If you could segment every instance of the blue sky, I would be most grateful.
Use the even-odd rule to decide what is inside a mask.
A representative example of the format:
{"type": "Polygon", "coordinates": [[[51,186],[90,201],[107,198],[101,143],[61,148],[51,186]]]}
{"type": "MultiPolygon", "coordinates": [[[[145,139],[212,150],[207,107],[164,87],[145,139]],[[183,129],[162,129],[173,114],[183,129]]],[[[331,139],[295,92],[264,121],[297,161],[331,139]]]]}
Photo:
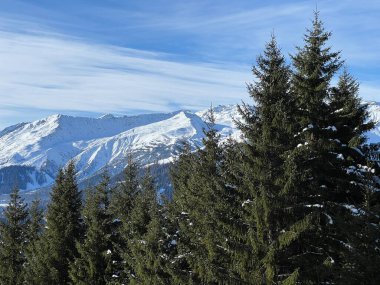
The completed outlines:
{"type": "Polygon", "coordinates": [[[361,94],[364,99],[379,101],[380,85],[378,78],[380,71],[380,1],[323,0],[319,1],[188,0],[184,1],[154,0],[134,1],[112,0],[0,0],[0,128],[22,121],[30,121],[55,113],[97,116],[104,113],[131,114],[150,112],[167,112],[183,108],[195,110],[205,108],[210,105],[236,103],[247,99],[245,83],[253,80],[250,70],[272,32],[276,34],[279,44],[286,56],[295,52],[295,45],[302,45],[302,37],[313,16],[313,11],[317,6],[327,29],[333,32],[331,44],[335,50],[340,50],[348,68],[361,84],[361,94]]]}

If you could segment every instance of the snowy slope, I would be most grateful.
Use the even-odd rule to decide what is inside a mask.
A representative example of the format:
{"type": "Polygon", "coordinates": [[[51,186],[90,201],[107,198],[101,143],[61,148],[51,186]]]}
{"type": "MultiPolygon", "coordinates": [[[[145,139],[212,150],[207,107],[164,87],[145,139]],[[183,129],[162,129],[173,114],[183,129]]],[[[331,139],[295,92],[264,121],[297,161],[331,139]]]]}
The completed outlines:
{"type": "MultiPolygon", "coordinates": [[[[78,172],[78,178],[80,182],[100,174],[106,169],[113,175],[120,173],[126,164],[129,152],[142,166],[156,163],[163,164],[170,162],[178,153],[179,147],[183,141],[188,141],[193,147],[202,145],[203,129],[207,127],[206,109],[198,112],[181,111],[165,114],[153,114],[117,117],[107,115],[97,118],[74,117],[61,115],[55,115],[34,122],[18,124],[7,128],[0,132],[0,194],[9,191],[16,182],[22,190],[32,190],[51,185],[59,168],[66,165],[71,158],[75,160],[78,172]]],[[[240,119],[235,105],[214,107],[214,114],[216,121],[216,128],[224,140],[230,136],[239,140],[240,134],[234,124],[234,119],[240,119]]],[[[376,127],[368,136],[371,142],[380,142],[380,105],[371,102],[369,109],[372,118],[378,123],[376,127]]]]}
{"type": "MultiPolygon", "coordinates": [[[[132,153],[141,165],[170,162],[177,152],[180,144],[184,141],[188,141],[192,146],[200,145],[203,137],[203,129],[207,127],[203,119],[196,114],[184,110],[166,114],[151,114],[135,116],[116,117],[108,115],[97,118],[74,117],[61,115],[54,115],[44,119],[30,123],[19,124],[7,128],[0,133],[0,186],[2,183],[4,189],[0,188],[0,193],[5,191],[11,182],[23,178],[18,184],[22,190],[30,190],[47,186],[52,183],[58,169],[67,164],[70,159],[74,159],[78,172],[78,177],[80,181],[102,172],[106,169],[112,174],[119,173],[125,167],[128,154],[132,153]],[[6,181],[11,172],[13,181],[6,181]],[[15,177],[19,174],[20,178],[15,177]]],[[[216,125],[220,130],[227,135],[233,132],[231,121],[229,125],[216,125]]]]}
{"type": "MultiPolygon", "coordinates": [[[[234,121],[237,120],[241,120],[241,116],[238,112],[236,105],[220,105],[213,108],[215,120],[217,125],[215,126],[221,134],[223,139],[230,136],[235,139],[239,139],[241,132],[236,129],[234,121]]],[[[204,121],[208,121],[208,109],[202,110],[194,113],[203,119],[204,121]]]]}
{"type": "Polygon", "coordinates": [[[368,103],[368,108],[370,116],[370,117],[376,124],[375,128],[370,132],[367,133],[367,137],[369,141],[370,142],[375,143],[379,143],[380,141],[380,107],[379,103],[375,102],[372,102],[368,103]]]}

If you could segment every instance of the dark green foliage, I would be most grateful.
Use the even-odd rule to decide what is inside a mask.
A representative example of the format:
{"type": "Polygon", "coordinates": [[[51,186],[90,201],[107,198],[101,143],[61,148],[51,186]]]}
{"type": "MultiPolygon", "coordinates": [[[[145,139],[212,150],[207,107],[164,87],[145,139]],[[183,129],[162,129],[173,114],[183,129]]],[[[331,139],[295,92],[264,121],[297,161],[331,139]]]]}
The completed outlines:
{"type": "Polygon", "coordinates": [[[125,169],[124,174],[124,181],[121,181],[118,186],[113,189],[112,193],[111,206],[111,210],[116,218],[117,217],[123,221],[127,219],[131,210],[132,210],[134,198],[137,193],[139,184],[138,173],[139,169],[137,163],[133,159],[130,154],[128,158],[128,163],[125,169]]]}
{"type": "Polygon", "coordinates": [[[289,222],[295,225],[299,224],[300,234],[294,238],[294,233],[285,228],[284,240],[292,246],[292,250],[288,255],[288,267],[298,271],[298,281],[306,284],[335,283],[347,284],[345,280],[352,278],[351,258],[352,237],[357,229],[354,226],[356,218],[348,208],[355,207],[364,201],[360,185],[362,178],[357,169],[364,159],[360,149],[365,141],[364,132],[372,127],[372,123],[365,123],[367,119],[366,107],[361,105],[356,96],[358,86],[345,72],[336,88],[331,88],[331,80],[341,65],[339,53],[331,52],[330,48],[325,46],[331,34],[324,31],[323,26],[316,13],[312,28],[305,36],[305,45],[293,59],[295,69],[292,84],[297,106],[295,115],[297,131],[293,134],[298,146],[289,152],[285,162],[285,176],[286,180],[284,190],[291,198],[289,205],[289,222]]]}
{"type": "Polygon", "coordinates": [[[28,239],[28,225],[29,221],[28,216],[27,206],[21,198],[19,194],[19,190],[16,187],[10,195],[10,201],[4,212],[5,220],[0,222],[0,284],[8,285],[10,284],[14,285],[23,284],[23,267],[25,263],[25,251],[28,239]]]}
{"type": "Polygon", "coordinates": [[[30,243],[32,243],[37,240],[38,240],[42,233],[43,229],[43,210],[40,205],[40,200],[36,199],[37,200],[33,200],[29,210],[30,222],[28,226],[28,239],[30,243]]]}
{"type": "Polygon", "coordinates": [[[112,230],[112,217],[109,210],[109,177],[105,174],[101,182],[95,188],[88,191],[84,208],[82,213],[84,222],[86,228],[84,241],[77,243],[78,255],[70,265],[70,278],[74,284],[89,284],[96,285],[109,284],[112,279],[112,276],[115,270],[112,262],[114,254],[113,242],[112,239],[113,235],[112,230]]]}
{"type": "Polygon", "coordinates": [[[75,169],[74,164],[72,161],[65,169],[60,171],[56,179],[56,182],[51,193],[51,201],[48,207],[46,217],[46,229],[42,237],[35,243],[34,252],[29,255],[27,281],[30,284],[54,284],[61,285],[69,283],[69,264],[77,254],[76,243],[82,236],[81,209],[81,192],[78,190],[75,178],[75,169]]]}
{"type": "Polygon", "coordinates": [[[37,252],[37,248],[39,240],[43,232],[44,221],[43,220],[44,216],[43,215],[43,210],[40,206],[40,200],[36,199],[37,200],[33,200],[32,204],[29,210],[30,222],[28,226],[28,244],[26,250],[25,248],[26,261],[24,269],[24,280],[32,280],[30,274],[35,274],[30,270],[33,265],[29,263],[33,258],[34,254],[37,252]]]}
{"type": "Polygon", "coordinates": [[[369,120],[368,105],[363,103],[358,94],[359,92],[359,85],[355,79],[349,74],[346,67],[339,79],[337,86],[332,88],[332,91],[330,97],[330,115],[329,120],[332,125],[336,127],[335,137],[339,137],[340,143],[349,147],[348,149],[362,146],[365,142],[365,137],[363,134],[367,131],[371,130],[374,126],[373,122],[369,120]]]}
{"type": "Polygon", "coordinates": [[[171,235],[176,244],[172,248],[172,253],[173,255],[171,259],[170,266],[168,269],[175,283],[173,284],[194,284],[193,278],[189,264],[186,258],[186,253],[188,249],[187,243],[189,242],[185,233],[182,237],[182,233],[179,229],[181,223],[186,223],[187,219],[187,213],[183,209],[188,209],[190,205],[187,201],[188,192],[191,191],[188,182],[194,170],[193,166],[194,162],[194,157],[191,151],[190,145],[184,142],[179,158],[171,169],[171,177],[173,188],[173,193],[174,197],[173,202],[169,206],[170,219],[174,228],[171,233],[171,235]]]}
{"type": "Polygon", "coordinates": [[[238,123],[246,141],[242,146],[242,161],[238,163],[242,173],[241,180],[237,184],[245,199],[241,206],[244,210],[243,218],[248,226],[245,245],[249,255],[239,257],[240,261],[246,260],[246,264],[241,270],[242,277],[247,283],[254,284],[262,283],[271,284],[279,282],[283,277],[294,273],[293,269],[288,270],[281,262],[281,256],[289,245],[283,242],[283,229],[290,225],[294,227],[297,225],[288,224],[287,213],[284,208],[289,197],[282,191],[284,182],[284,160],[287,151],[294,147],[293,137],[295,126],[294,114],[295,108],[295,101],[290,90],[290,83],[291,73],[277,45],[274,36],[267,45],[263,55],[258,57],[257,66],[253,68],[253,75],[260,80],[248,86],[249,94],[256,104],[254,108],[246,105],[239,108],[244,121],[238,123]]]}
{"type": "Polygon", "coordinates": [[[355,216],[355,224],[351,225],[353,234],[350,240],[351,242],[351,249],[349,257],[350,262],[346,266],[351,274],[345,276],[344,280],[346,284],[380,284],[380,277],[378,273],[379,269],[380,259],[380,198],[379,184],[374,183],[372,171],[376,168],[378,172],[378,167],[373,168],[373,164],[369,164],[370,166],[364,176],[366,183],[360,184],[364,198],[358,208],[350,208],[351,214],[355,216]]]}
{"type": "Polygon", "coordinates": [[[165,265],[168,260],[166,247],[168,243],[165,233],[164,227],[165,223],[162,211],[163,207],[157,203],[157,195],[153,179],[148,170],[143,180],[141,190],[136,198],[136,201],[129,220],[128,233],[129,238],[128,243],[128,252],[125,252],[126,261],[131,265],[130,281],[129,284],[172,284],[170,281],[170,276],[166,271],[165,265]]]}
{"type": "MultiPolygon", "coordinates": [[[[344,248],[333,240],[335,233],[329,232],[332,228],[330,223],[338,223],[338,218],[327,208],[334,207],[336,200],[334,202],[337,188],[332,176],[341,171],[336,163],[338,162],[337,154],[332,151],[334,127],[329,120],[330,108],[328,100],[330,92],[330,81],[341,65],[338,53],[331,52],[329,47],[324,47],[331,34],[324,31],[322,24],[316,12],[312,30],[305,35],[305,46],[299,49],[297,55],[292,58],[295,68],[292,82],[297,104],[297,112],[295,116],[298,123],[298,131],[295,136],[298,145],[289,153],[285,163],[286,171],[285,175],[286,181],[284,191],[290,193],[291,211],[290,221],[296,224],[300,223],[301,234],[291,241],[294,256],[288,264],[289,268],[299,269],[299,281],[304,282],[318,283],[331,281],[331,265],[337,261],[335,256],[331,255],[333,251],[339,252],[344,248]],[[331,241],[327,235],[331,233],[331,241]]],[[[292,240],[292,235],[288,236],[292,240]]]]}
{"type": "Polygon", "coordinates": [[[329,93],[331,80],[342,65],[339,52],[331,52],[331,48],[325,46],[331,35],[331,33],[325,31],[318,12],[315,12],[312,29],[307,31],[304,37],[304,47],[298,48],[298,53],[292,57],[295,70],[293,77],[292,84],[297,100],[297,110],[299,113],[298,119],[302,119],[299,122],[301,127],[311,124],[315,124],[317,128],[321,123],[325,123],[329,110],[327,101],[329,93]]]}
{"type": "Polygon", "coordinates": [[[131,271],[130,264],[123,259],[123,255],[130,250],[128,249],[129,231],[129,224],[131,212],[134,206],[136,197],[139,189],[139,182],[138,173],[139,169],[137,164],[130,155],[128,159],[128,163],[125,169],[124,181],[120,182],[112,191],[110,209],[112,214],[113,222],[112,226],[114,235],[113,239],[114,241],[115,254],[114,259],[116,265],[114,274],[120,282],[127,283],[131,271]]]}
{"type": "MultiPolygon", "coordinates": [[[[358,84],[345,69],[339,80],[337,87],[333,89],[331,97],[331,120],[337,127],[335,134],[336,149],[340,156],[346,180],[342,186],[348,194],[343,205],[348,213],[343,222],[342,231],[348,236],[346,245],[350,250],[343,255],[344,269],[342,273],[342,281],[346,284],[358,284],[364,280],[369,284],[376,284],[380,282],[375,264],[380,264],[379,240],[380,234],[379,227],[380,199],[379,186],[377,180],[378,165],[368,160],[370,151],[369,147],[365,145],[365,132],[373,128],[374,124],[368,117],[367,104],[363,104],[358,96],[358,84]]],[[[344,175],[339,176],[341,183],[344,175]]]]}
{"type": "Polygon", "coordinates": [[[233,284],[238,279],[235,268],[230,267],[233,253],[232,243],[229,237],[238,221],[235,217],[237,205],[241,204],[234,193],[235,189],[228,184],[225,175],[226,168],[223,149],[220,145],[220,140],[214,125],[214,117],[211,109],[209,118],[210,122],[209,128],[205,133],[204,148],[192,154],[188,148],[185,149],[172,172],[174,193],[174,201],[179,230],[177,252],[174,262],[178,264],[175,278],[182,279],[182,284],[218,284],[222,282],[226,284],[233,284]]]}

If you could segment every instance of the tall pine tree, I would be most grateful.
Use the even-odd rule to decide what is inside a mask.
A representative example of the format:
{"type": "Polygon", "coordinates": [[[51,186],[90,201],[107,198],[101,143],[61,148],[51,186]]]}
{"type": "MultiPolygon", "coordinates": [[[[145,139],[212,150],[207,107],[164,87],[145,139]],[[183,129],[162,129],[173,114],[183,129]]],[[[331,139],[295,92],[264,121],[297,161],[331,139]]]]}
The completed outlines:
{"type": "Polygon", "coordinates": [[[25,257],[25,251],[28,239],[28,223],[29,223],[27,206],[19,195],[19,191],[16,187],[10,195],[10,201],[3,214],[4,214],[5,220],[0,222],[0,283],[5,285],[12,284],[16,285],[23,284],[23,277],[24,273],[23,268],[26,260],[25,257]]]}
{"type": "Polygon", "coordinates": [[[46,228],[42,237],[36,244],[34,251],[30,256],[29,263],[27,283],[31,284],[53,284],[62,285],[70,283],[69,274],[69,265],[77,254],[76,243],[82,236],[81,207],[81,193],[78,189],[75,177],[75,167],[73,162],[70,162],[66,168],[59,171],[56,181],[51,193],[51,201],[48,207],[46,217],[46,228]]]}
{"type": "Polygon", "coordinates": [[[331,47],[325,47],[331,35],[325,29],[316,12],[312,29],[308,31],[304,38],[305,44],[293,58],[294,70],[292,81],[292,87],[297,105],[296,120],[294,137],[298,145],[287,154],[285,164],[285,186],[283,191],[289,195],[288,208],[291,215],[287,216],[290,225],[284,229],[284,240],[288,240],[292,248],[288,255],[288,267],[298,272],[297,282],[314,284],[329,283],[340,283],[344,284],[350,274],[350,251],[352,246],[350,242],[353,232],[355,219],[347,205],[359,205],[362,200],[361,189],[355,185],[361,181],[360,176],[349,170],[352,166],[356,168],[363,159],[351,153],[359,151],[364,141],[364,131],[370,128],[371,124],[365,125],[366,115],[365,107],[361,107],[357,100],[346,92],[341,82],[333,97],[334,90],[330,83],[342,64],[339,53],[331,51],[331,47]],[[345,92],[347,97],[343,100],[338,97],[345,92]],[[349,120],[345,113],[348,109],[351,116],[349,120]],[[298,231],[291,224],[297,225],[298,231]],[[341,104],[346,104],[346,108],[341,104]]]}
{"type": "Polygon", "coordinates": [[[273,35],[271,39],[267,45],[263,55],[258,57],[257,64],[253,69],[253,74],[257,78],[257,82],[248,86],[250,96],[256,104],[252,107],[248,105],[242,105],[239,109],[243,119],[238,125],[243,134],[245,139],[242,152],[243,158],[240,164],[242,175],[241,180],[238,184],[240,191],[245,196],[245,200],[240,207],[244,207],[243,217],[248,226],[245,245],[249,255],[238,256],[238,262],[242,262],[246,259],[245,265],[241,270],[242,278],[250,284],[275,284],[281,280],[280,276],[288,276],[291,280],[296,272],[283,268],[280,260],[287,243],[282,242],[282,232],[287,222],[286,218],[287,214],[282,202],[286,200],[286,193],[283,192],[284,158],[286,154],[294,145],[293,139],[295,102],[290,89],[290,81],[291,75],[290,68],[285,64],[285,59],[277,45],[273,35]]]}
{"type": "Polygon", "coordinates": [[[82,213],[86,229],[85,234],[84,242],[77,242],[78,255],[70,265],[70,275],[71,279],[74,284],[91,284],[95,285],[110,284],[114,272],[113,259],[114,251],[112,237],[113,237],[112,228],[112,217],[109,210],[109,176],[105,174],[101,182],[95,188],[88,191],[84,208],[82,213]]]}
{"type": "Polygon", "coordinates": [[[33,200],[29,210],[30,222],[28,228],[28,239],[29,243],[33,243],[40,238],[41,235],[43,231],[43,220],[44,216],[43,214],[43,210],[40,204],[40,200],[38,199],[34,199],[36,200],[33,200]]]}
{"type": "Polygon", "coordinates": [[[189,266],[187,277],[181,273],[177,278],[182,277],[188,282],[198,284],[232,284],[238,280],[236,269],[231,266],[231,255],[232,250],[230,237],[233,228],[236,206],[240,204],[233,193],[235,189],[225,181],[225,162],[223,149],[220,144],[220,137],[215,128],[215,120],[212,108],[209,113],[209,127],[205,130],[204,149],[199,149],[194,153],[184,153],[180,158],[176,167],[173,171],[174,198],[176,207],[179,230],[179,234],[177,247],[178,253],[176,262],[181,263],[189,266]],[[180,260],[185,258],[185,262],[180,260]]]}
{"type": "Polygon", "coordinates": [[[358,284],[364,281],[368,284],[375,284],[380,281],[373,264],[379,262],[380,255],[378,251],[380,238],[379,223],[380,198],[377,174],[379,168],[375,163],[370,161],[370,149],[366,143],[365,133],[374,127],[374,123],[370,120],[367,105],[362,102],[359,96],[359,86],[355,79],[345,69],[338,82],[337,86],[332,89],[330,100],[330,110],[331,121],[336,130],[334,134],[335,152],[340,158],[346,181],[342,186],[348,194],[343,204],[349,217],[344,219],[343,230],[350,237],[347,244],[350,248],[349,252],[345,252],[343,257],[344,265],[341,279],[346,284],[358,284]]]}
{"type": "Polygon", "coordinates": [[[40,205],[40,199],[35,199],[37,200],[33,200],[32,204],[29,210],[29,214],[30,220],[28,227],[28,244],[25,250],[26,261],[24,271],[24,280],[32,280],[30,274],[35,274],[30,270],[33,264],[29,264],[33,257],[37,250],[38,243],[43,233],[44,229],[44,216],[42,207],[40,205]]]}
{"type": "Polygon", "coordinates": [[[185,232],[180,231],[180,224],[188,222],[188,211],[190,204],[187,198],[191,190],[189,182],[190,178],[194,172],[195,156],[191,150],[191,146],[186,142],[184,142],[181,148],[179,157],[173,166],[171,167],[170,172],[173,190],[173,201],[169,206],[170,221],[171,221],[174,228],[171,234],[175,243],[172,248],[172,252],[173,256],[168,269],[176,285],[177,284],[193,284],[197,281],[193,275],[189,264],[186,258],[189,250],[187,244],[190,242],[185,232]]]}
{"type": "Polygon", "coordinates": [[[124,181],[122,181],[112,190],[111,195],[110,212],[112,213],[113,223],[113,230],[114,238],[113,236],[115,252],[114,260],[116,265],[114,275],[117,280],[124,283],[128,282],[131,270],[129,263],[125,261],[123,256],[128,250],[128,242],[129,238],[128,234],[129,230],[129,222],[131,213],[134,206],[136,197],[139,190],[139,179],[138,175],[139,167],[131,155],[129,155],[127,165],[124,171],[124,181]]]}
{"type": "Polygon", "coordinates": [[[161,211],[162,206],[158,204],[156,190],[153,178],[148,169],[142,182],[142,186],[131,214],[129,222],[130,223],[128,237],[129,235],[128,250],[125,256],[127,261],[131,266],[130,284],[172,284],[170,277],[166,269],[166,264],[168,261],[167,250],[168,240],[165,233],[164,224],[164,217],[161,211]]]}

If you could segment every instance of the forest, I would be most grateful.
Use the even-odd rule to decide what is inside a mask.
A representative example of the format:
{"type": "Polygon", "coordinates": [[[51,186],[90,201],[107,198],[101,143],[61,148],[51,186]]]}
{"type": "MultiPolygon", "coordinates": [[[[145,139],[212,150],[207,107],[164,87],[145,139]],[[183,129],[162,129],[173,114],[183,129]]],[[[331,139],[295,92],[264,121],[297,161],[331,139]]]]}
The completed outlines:
{"type": "Polygon", "coordinates": [[[148,168],[142,170],[131,155],[125,169],[123,179],[115,185],[111,184],[109,176],[105,172],[101,183],[82,191],[78,188],[74,161],[60,171],[51,192],[50,204],[44,210],[37,199],[28,206],[15,188],[10,195],[10,204],[5,208],[0,225],[0,284],[9,285],[29,284],[42,285],[86,284],[90,285],[113,284],[250,284],[254,285],[339,284],[380,284],[380,214],[379,165],[371,159],[377,148],[366,143],[366,133],[375,126],[368,116],[367,106],[360,98],[358,81],[350,73],[341,53],[333,50],[329,43],[331,35],[324,26],[317,12],[311,26],[305,33],[302,46],[297,48],[289,64],[273,34],[252,69],[252,83],[246,86],[252,101],[238,105],[242,120],[235,122],[242,133],[242,141],[231,139],[222,141],[213,126],[214,120],[212,108],[210,108],[203,146],[194,151],[185,143],[177,160],[170,167],[172,197],[157,194],[155,179],[148,168]]]}

